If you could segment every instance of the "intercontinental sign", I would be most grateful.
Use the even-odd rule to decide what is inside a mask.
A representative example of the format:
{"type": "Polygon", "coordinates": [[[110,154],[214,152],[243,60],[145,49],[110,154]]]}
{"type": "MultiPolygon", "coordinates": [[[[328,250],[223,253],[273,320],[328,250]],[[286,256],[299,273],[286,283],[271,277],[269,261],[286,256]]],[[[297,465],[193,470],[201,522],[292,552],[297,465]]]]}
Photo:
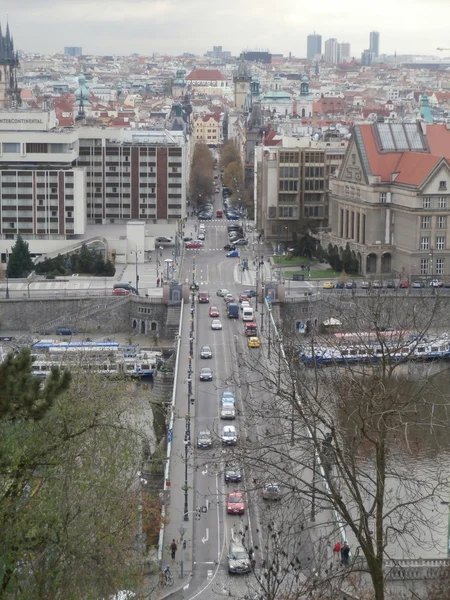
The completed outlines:
{"type": "Polygon", "coordinates": [[[44,120],[40,119],[12,118],[0,118],[0,124],[44,124],[44,120]]]}
{"type": "Polygon", "coordinates": [[[0,110],[0,131],[49,131],[57,126],[56,114],[54,110],[45,111],[43,110],[23,110],[16,111],[4,110],[0,110]]]}

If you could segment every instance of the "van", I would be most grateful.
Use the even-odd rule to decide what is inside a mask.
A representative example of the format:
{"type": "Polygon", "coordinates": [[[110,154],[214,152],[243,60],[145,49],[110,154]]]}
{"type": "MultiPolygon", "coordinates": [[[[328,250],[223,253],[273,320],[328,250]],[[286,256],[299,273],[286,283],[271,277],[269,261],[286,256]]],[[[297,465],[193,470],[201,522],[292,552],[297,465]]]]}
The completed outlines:
{"type": "Polygon", "coordinates": [[[64,327],[59,327],[58,329],[57,327],[56,333],[57,335],[66,336],[70,336],[75,335],[75,331],[73,329],[64,327]]]}
{"type": "Polygon", "coordinates": [[[252,307],[244,307],[242,313],[242,320],[245,321],[253,321],[254,319],[254,311],[252,307]]]}
{"type": "Polygon", "coordinates": [[[113,286],[113,290],[117,289],[121,289],[128,290],[130,293],[138,295],[138,292],[135,287],[134,287],[129,283],[115,283],[113,286]]]}
{"type": "Polygon", "coordinates": [[[227,306],[227,314],[229,319],[233,318],[238,319],[239,317],[239,305],[235,303],[230,302],[227,306]]]}

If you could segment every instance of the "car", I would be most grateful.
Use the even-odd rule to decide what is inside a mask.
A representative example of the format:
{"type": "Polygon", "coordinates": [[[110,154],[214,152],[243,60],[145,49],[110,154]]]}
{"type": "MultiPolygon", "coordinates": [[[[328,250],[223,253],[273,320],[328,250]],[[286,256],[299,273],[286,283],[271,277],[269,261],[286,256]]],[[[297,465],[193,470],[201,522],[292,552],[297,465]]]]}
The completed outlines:
{"type": "Polygon", "coordinates": [[[265,483],[262,492],[262,496],[264,500],[279,500],[281,496],[281,489],[279,484],[275,483],[265,483]]]}
{"type": "Polygon", "coordinates": [[[245,510],[245,501],[243,492],[236,491],[228,493],[226,500],[226,510],[227,514],[244,514],[245,510]]]}
{"type": "Polygon", "coordinates": [[[251,572],[252,568],[248,550],[243,545],[238,537],[232,536],[229,545],[228,553],[227,557],[228,569],[229,574],[242,574],[251,572]]]}
{"type": "Polygon", "coordinates": [[[199,231],[203,231],[204,232],[206,228],[204,224],[200,224],[199,227],[199,231]]]}
{"type": "Polygon", "coordinates": [[[218,175],[216,175],[218,174],[214,175],[214,179],[218,179],[218,175]]]}
{"type": "Polygon", "coordinates": [[[255,290],[247,289],[249,290],[244,290],[243,294],[247,296],[248,298],[252,298],[257,296],[257,294],[255,290]]]}
{"type": "Polygon", "coordinates": [[[132,294],[132,292],[133,291],[122,288],[116,288],[112,290],[112,295],[117,296],[123,296],[132,294]]]}
{"type": "Polygon", "coordinates": [[[240,219],[240,215],[233,213],[227,212],[226,215],[227,220],[238,220],[240,219]]]}
{"type": "Polygon", "coordinates": [[[248,347],[251,348],[259,348],[261,344],[259,338],[256,336],[252,336],[248,338],[248,347]]]}
{"type": "Polygon", "coordinates": [[[239,254],[238,250],[231,250],[233,251],[229,251],[226,255],[226,257],[230,257],[237,258],[239,257],[239,254]]]}
{"type": "Polygon", "coordinates": [[[430,281],[429,286],[434,288],[438,288],[443,287],[443,283],[442,281],[437,279],[434,279],[430,281]]]}
{"type": "Polygon", "coordinates": [[[222,297],[226,296],[229,292],[227,289],[223,288],[218,290],[217,290],[216,294],[217,296],[222,297]]]}
{"type": "Polygon", "coordinates": [[[336,283],[335,288],[338,289],[344,289],[345,287],[345,283],[342,281],[340,281],[336,283]]]}
{"type": "Polygon", "coordinates": [[[200,358],[204,359],[208,359],[212,358],[212,350],[210,346],[202,346],[200,350],[200,358]]]}
{"type": "Polygon", "coordinates": [[[362,281],[360,285],[360,288],[363,289],[369,289],[370,287],[370,282],[368,281],[362,281]]]}
{"type": "Polygon", "coordinates": [[[420,280],[417,280],[412,283],[412,288],[424,288],[425,286],[424,282],[420,280]]]}
{"type": "Polygon", "coordinates": [[[231,293],[227,293],[224,297],[224,302],[228,304],[228,303],[233,302],[235,301],[234,297],[231,293]]]}
{"type": "Polygon", "coordinates": [[[221,393],[221,401],[225,400],[229,400],[230,401],[235,402],[235,398],[234,393],[228,390],[226,390],[221,393]]]}
{"type": "Polygon", "coordinates": [[[203,241],[205,241],[205,233],[201,231],[200,231],[198,235],[198,240],[203,241]]]}
{"type": "Polygon", "coordinates": [[[227,244],[222,248],[226,251],[232,251],[236,250],[236,246],[235,248],[234,244],[227,244]]]}
{"type": "Polygon", "coordinates": [[[395,289],[396,287],[396,285],[394,281],[392,280],[387,280],[385,286],[388,289],[395,289]]]}
{"type": "Polygon", "coordinates": [[[209,367],[205,367],[200,370],[200,372],[199,377],[200,381],[212,381],[213,377],[213,375],[212,371],[209,367]]]}
{"type": "Polygon", "coordinates": [[[155,241],[158,243],[172,243],[173,241],[173,239],[169,237],[163,236],[159,237],[157,237],[155,241]]]}
{"type": "Polygon", "coordinates": [[[242,481],[242,473],[241,469],[237,463],[225,463],[224,472],[224,478],[226,483],[233,482],[233,483],[242,481]]]}
{"type": "Polygon", "coordinates": [[[60,327],[56,329],[56,334],[62,336],[70,336],[75,335],[75,330],[65,327],[60,327]]]}
{"type": "Polygon", "coordinates": [[[207,429],[200,431],[197,438],[197,447],[200,448],[208,448],[212,447],[212,437],[211,432],[207,429]]]}
{"type": "Polygon", "coordinates": [[[250,302],[248,300],[245,300],[241,301],[241,311],[243,311],[243,309],[247,307],[247,308],[251,307],[250,302]]]}
{"type": "Polygon", "coordinates": [[[236,417],[236,409],[234,401],[230,401],[229,399],[226,399],[221,401],[220,408],[220,418],[223,419],[229,419],[234,420],[236,417]]]}
{"type": "Polygon", "coordinates": [[[209,213],[203,212],[197,215],[198,220],[212,220],[212,213],[208,212],[209,213]]]}
{"type": "Polygon", "coordinates": [[[335,286],[333,282],[329,281],[325,282],[324,281],[322,288],[325,289],[334,289],[335,286]]]}
{"type": "Polygon", "coordinates": [[[232,225],[228,225],[227,228],[228,233],[230,233],[236,231],[243,232],[243,229],[241,225],[239,224],[230,224],[232,225]]]}
{"type": "Polygon", "coordinates": [[[347,281],[345,285],[346,289],[353,289],[357,288],[357,283],[354,281],[347,281]]]}
{"type": "Polygon", "coordinates": [[[184,238],[183,236],[183,241],[186,242],[193,241],[193,237],[191,236],[185,236],[184,238]]]}
{"type": "Polygon", "coordinates": [[[215,318],[219,317],[219,311],[217,307],[215,306],[211,306],[209,312],[209,316],[215,318]]]}
{"type": "Polygon", "coordinates": [[[246,296],[248,295],[244,293],[239,296],[239,301],[240,303],[244,301],[247,301],[248,303],[249,297],[250,296],[246,296]]]}
{"type": "Polygon", "coordinates": [[[409,283],[408,280],[404,279],[399,282],[399,288],[403,289],[407,289],[409,287],[409,283]]]}
{"type": "Polygon", "coordinates": [[[225,425],[222,430],[221,439],[222,443],[228,446],[235,445],[237,444],[237,436],[236,427],[232,425],[225,425]]]}
{"type": "Polygon", "coordinates": [[[244,239],[245,238],[240,238],[233,242],[234,244],[238,246],[239,245],[248,245],[248,240],[244,239]]]}
{"type": "Polygon", "coordinates": [[[198,293],[198,302],[201,303],[209,303],[209,293],[203,291],[198,293]]]}
{"type": "Polygon", "coordinates": [[[379,280],[374,280],[372,284],[373,289],[379,289],[383,288],[383,282],[379,280]]]}
{"type": "Polygon", "coordinates": [[[222,330],[222,325],[220,320],[218,319],[213,319],[211,323],[211,329],[214,330],[222,330]]]}
{"type": "Polygon", "coordinates": [[[202,247],[203,246],[203,242],[200,240],[195,240],[185,243],[185,248],[188,249],[197,249],[202,247]]]}
{"type": "Polygon", "coordinates": [[[215,193],[219,193],[220,191],[220,190],[217,186],[215,189],[215,193]]]}

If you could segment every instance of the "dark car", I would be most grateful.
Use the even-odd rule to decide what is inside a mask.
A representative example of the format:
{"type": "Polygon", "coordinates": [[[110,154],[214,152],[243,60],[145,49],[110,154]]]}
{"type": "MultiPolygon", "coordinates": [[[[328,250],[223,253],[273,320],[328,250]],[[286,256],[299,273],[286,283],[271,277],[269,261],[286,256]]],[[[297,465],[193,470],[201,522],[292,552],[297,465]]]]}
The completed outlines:
{"type": "Polygon", "coordinates": [[[70,336],[75,335],[75,331],[73,329],[64,327],[59,327],[58,329],[57,327],[56,333],[57,335],[66,336],[70,336]]]}
{"type": "Polygon", "coordinates": [[[199,375],[200,381],[212,381],[213,377],[212,371],[209,367],[205,367],[200,370],[200,374],[199,375]]]}
{"type": "Polygon", "coordinates": [[[247,289],[249,290],[244,290],[243,294],[244,294],[250,298],[256,297],[257,294],[255,290],[247,289]]]}
{"type": "Polygon", "coordinates": [[[347,290],[348,289],[353,289],[357,288],[357,283],[354,281],[347,281],[345,286],[347,290]]]}
{"type": "Polygon", "coordinates": [[[231,251],[236,249],[235,245],[233,244],[226,244],[223,249],[227,251],[231,251]]]}
{"type": "Polygon", "coordinates": [[[386,283],[385,287],[388,289],[395,289],[396,287],[396,285],[394,281],[390,280],[389,279],[386,283]]]}
{"type": "Polygon", "coordinates": [[[344,289],[345,287],[345,283],[342,281],[340,281],[336,283],[335,286],[336,289],[344,289]]]}
{"type": "Polygon", "coordinates": [[[238,239],[233,242],[236,245],[248,245],[248,241],[246,239],[242,238],[240,239],[238,239]]]}
{"type": "Polygon", "coordinates": [[[197,440],[197,447],[200,448],[208,448],[212,447],[212,439],[211,432],[208,430],[203,430],[199,432],[197,440]]]}
{"type": "Polygon", "coordinates": [[[210,346],[202,346],[200,352],[200,357],[203,359],[208,359],[212,358],[212,351],[210,346]]]}
{"type": "Polygon", "coordinates": [[[242,481],[242,473],[240,467],[235,463],[226,463],[224,470],[224,478],[226,483],[233,482],[238,482],[242,481]]]}

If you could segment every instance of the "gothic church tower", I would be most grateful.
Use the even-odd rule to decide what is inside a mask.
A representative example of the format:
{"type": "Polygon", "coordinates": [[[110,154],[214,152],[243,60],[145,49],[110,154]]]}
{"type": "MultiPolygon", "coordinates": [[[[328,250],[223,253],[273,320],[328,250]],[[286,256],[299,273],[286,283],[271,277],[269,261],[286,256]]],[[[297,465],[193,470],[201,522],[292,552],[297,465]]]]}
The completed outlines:
{"type": "Polygon", "coordinates": [[[20,91],[17,85],[17,79],[16,70],[19,64],[18,54],[14,50],[14,46],[13,39],[10,34],[8,23],[5,36],[3,34],[0,25],[0,109],[17,108],[20,104],[20,91]]]}

